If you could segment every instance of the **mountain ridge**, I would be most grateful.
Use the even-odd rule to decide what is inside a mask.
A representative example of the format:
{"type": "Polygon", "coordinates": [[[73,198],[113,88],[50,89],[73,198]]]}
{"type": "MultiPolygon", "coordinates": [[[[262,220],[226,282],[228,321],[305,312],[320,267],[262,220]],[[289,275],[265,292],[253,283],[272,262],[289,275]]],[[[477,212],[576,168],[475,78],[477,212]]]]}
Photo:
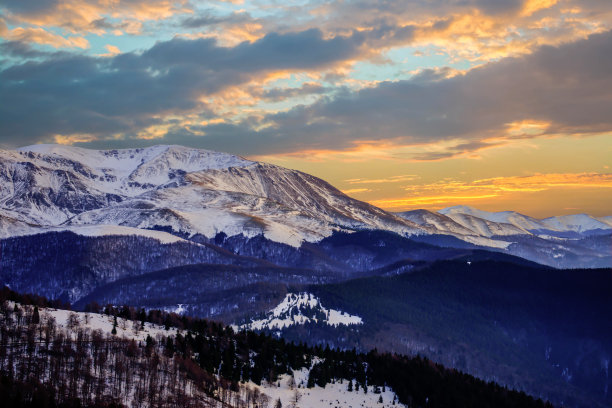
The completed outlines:
{"type": "Polygon", "coordinates": [[[607,266],[609,254],[597,252],[601,244],[584,240],[592,235],[612,236],[612,221],[581,215],[548,218],[540,220],[511,211],[492,213],[465,206],[450,207],[436,213],[425,210],[392,213],[348,196],[324,180],[302,172],[270,164],[252,161],[235,155],[174,145],[159,145],[145,148],[110,150],[94,150],[62,145],[33,145],[14,150],[0,150],[0,238],[63,230],[103,235],[124,233],[152,237],[146,230],[161,230],[184,239],[192,239],[201,236],[212,239],[220,233],[230,236],[242,235],[249,239],[262,234],[266,239],[298,248],[304,244],[318,242],[336,232],[352,232],[362,230],[388,230],[406,237],[435,237],[437,233],[450,236],[476,246],[523,256],[530,260],[555,266],[607,266]],[[82,226],[107,226],[103,228],[86,228],[82,226]]]}

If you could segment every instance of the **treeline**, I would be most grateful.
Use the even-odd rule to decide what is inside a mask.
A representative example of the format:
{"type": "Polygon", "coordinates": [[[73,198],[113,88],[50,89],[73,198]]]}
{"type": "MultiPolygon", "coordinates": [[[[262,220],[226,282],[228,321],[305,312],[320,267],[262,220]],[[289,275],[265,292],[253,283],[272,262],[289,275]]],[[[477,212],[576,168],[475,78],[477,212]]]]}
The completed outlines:
{"type": "Polygon", "coordinates": [[[46,297],[34,294],[23,294],[16,292],[4,285],[0,290],[0,303],[7,301],[11,301],[27,305],[42,307],[54,308],[66,310],[71,310],[71,306],[70,303],[59,300],[50,300],[46,297]]]}
{"type": "MultiPolygon", "coordinates": [[[[321,386],[344,379],[350,392],[367,392],[367,386],[374,386],[374,391],[390,386],[396,394],[399,402],[412,407],[546,407],[550,405],[520,392],[482,381],[457,371],[447,369],[428,360],[372,351],[368,354],[358,353],[354,350],[335,350],[327,347],[298,344],[251,331],[236,332],[222,324],[158,311],[147,312],[128,307],[116,308],[107,305],[103,310],[107,315],[135,320],[134,328],[148,322],[182,329],[174,335],[149,337],[144,342],[122,339],[97,331],[89,332],[80,327],[78,321],[68,321],[72,334],[53,329],[53,321],[42,314],[36,319],[34,306],[11,309],[5,299],[23,303],[34,298],[13,293],[5,289],[0,294],[3,321],[0,342],[0,372],[11,380],[26,384],[34,378],[52,386],[59,403],[79,399],[84,404],[123,404],[137,406],[213,406],[218,402],[226,406],[263,408],[270,403],[265,396],[244,386],[246,382],[275,384],[281,374],[290,374],[295,370],[312,367],[306,387],[321,386]]],[[[89,310],[99,309],[98,305],[90,305],[89,310]]]]}
{"type": "Polygon", "coordinates": [[[387,387],[391,387],[400,401],[410,407],[489,407],[493,408],[504,407],[553,407],[550,403],[536,400],[522,392],[517,392],[492,382],[486,382],[456,370],[448,369],[425,358],[417,357],[412,358],[396,354],[378,353],[375,349],[366,354],[359,354],[352,351],[341,351],[327,348],[321,353],[322,359],[314,365],[310,372],[307,387],[317,385],[322,386],[340,378],[348,380],[347,390],[357,392],[367,392],[367,386],[374,386],[374,392],[379,393],[387,387]]]}

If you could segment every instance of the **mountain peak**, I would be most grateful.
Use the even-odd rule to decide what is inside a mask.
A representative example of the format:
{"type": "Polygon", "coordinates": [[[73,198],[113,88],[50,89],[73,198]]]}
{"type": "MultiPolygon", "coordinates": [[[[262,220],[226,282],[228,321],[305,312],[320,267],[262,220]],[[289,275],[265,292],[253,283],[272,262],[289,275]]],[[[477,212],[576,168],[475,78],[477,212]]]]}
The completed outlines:
{"type": "Polygon", "coordinates": [[[123,149],[98,150],[59,144],[37,144],[16,149],[21,153],[34,153],[40,155],[44,161],[53,161],[58,157],[73,162],[78,162],[92,169],[105,170],[111,170],[114,176],[120,179],[128,178],[143,183],[161,183],[167,181],[167,173],[175,171],[182,171],[187,173],[215,169],[222,169],[232,167],[243,167],[255,163],[241,157],[226,153],[177,145],[156,145],[148,147],[123,149]]]}

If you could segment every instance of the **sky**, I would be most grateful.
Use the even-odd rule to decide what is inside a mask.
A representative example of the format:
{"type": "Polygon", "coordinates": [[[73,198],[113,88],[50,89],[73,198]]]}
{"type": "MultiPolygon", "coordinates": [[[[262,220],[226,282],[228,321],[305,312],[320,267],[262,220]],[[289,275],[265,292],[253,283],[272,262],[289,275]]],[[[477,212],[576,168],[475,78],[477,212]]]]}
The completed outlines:
{"type": "Polygon", "coordinates": [[[612,0],[235,0],[219,1],[157,0],[1,0],[0,5],[0,147],[9,149],[39,143],[57,143],[107,149],[175,144],[228,152],[304,171],[324,179],[351,196],[394,212],[422,208],[433,210],[461,204],[491,211],[513,210],[537,217],[579,213],[612,216],[612,0]]]}

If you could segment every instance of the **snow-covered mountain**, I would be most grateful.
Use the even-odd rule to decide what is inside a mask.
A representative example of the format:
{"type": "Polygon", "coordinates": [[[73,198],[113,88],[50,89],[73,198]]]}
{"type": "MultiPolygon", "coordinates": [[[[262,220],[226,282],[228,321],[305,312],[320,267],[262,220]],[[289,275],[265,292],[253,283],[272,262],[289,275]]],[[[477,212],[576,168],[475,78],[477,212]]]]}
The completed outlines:
{"type": "MultiPolygon", "coordinates": [[[[36,145],[14,150],[0,151],[0,239],[33,234],[66,230],[85,236],[136,235],[156,239],[163,244],[179,238],[206,244],[220,235],[248,240],[263,236],[269,247],[249,255],[266,259],[284,257],[287,252],[276,244],[299,248],[306,243],[316,243],[336,232],[350,232],[362,230],[382,230],[444,246],[453,246],[457,242],[503,251],[554,266],[569,267],[607,265],[609,255],[604,239],[612,233],[612,217],[595,218],[585,215],[554,217],[540,220],[511,211],[492,213],[464,206],[451,207],[437,213],[421,210],[394,214],[349,197],[325,181],[305,173],[269,164],[256,162],[229,154],[177,146],[155,146],[147,148],[99,151],[60,145],[36,145]],[[167,234],[153,234],[151,230],[163,231],[167,234]]],[[[234,240],[224,247],[236,253],[248,249],[234,240]]]]}
{"type": "MultiPolygon", "coordinates": [[[[492,235],[532,234],[542,237],[550,236],[562,238],[585,236],[603,233],[612,233],[612,227],[609,217],[596,218],[586,214],[581,214],[551,217],[543,219],[537,219],[513,211],[493,212],[482,211],[468,206],[455,206],[438,211],[442,214],[462,225],[476,231],[478,230],[466,225],[466,220],[470,221],[475,219],[484,220],[489,228],[493,226],[492,235]]],[[[477,231],[482,235],[486,235],[489,231],[486,229],[477,231]]],[[[479,225],[483,224],[478,220],[479,225]]]]}
{"type": "Polygon", "coordinates": [[[611,227],[612,227],[612,216],[606,216],[602,217],[598,217],[597,220],[611,227]]]}
{"type": "Polygon", "coordinates": [[[476,245],[494,248],[508,248],[509,242],[492,239],[495,236],[506,236],[526,234],[527,232],[505,223],[496,223],[480,218],[466,214],[456,214],[456,216],[450,217],[440,213],[436,213],[426,210],[415,210],[397,213],[397,215],[429,230],[439,234],[451,235],[469,243],[476,245]]]}
{"type": "Polygon", "coordinates": [[[176,146],[160,146],[138,149],[100,151],[57,145],[36,145],[13,151],[0,151],[0,232],[5,237],[36,232],[41,228],[67,228],[78,225],[114,225],[145,229],[164,229],[189,237],[199,234],[211,238],[221,231],[230,236],[241,234],[251,236],[262,234],[271,240],[297,246],[306,241],[317,241],[336,230],[377,229],[390,230],[405,235],[425,232],[412,222],[347,196],[324,181],[304,173],[268,164],[254,162],[228,154],[176,146]]]}

